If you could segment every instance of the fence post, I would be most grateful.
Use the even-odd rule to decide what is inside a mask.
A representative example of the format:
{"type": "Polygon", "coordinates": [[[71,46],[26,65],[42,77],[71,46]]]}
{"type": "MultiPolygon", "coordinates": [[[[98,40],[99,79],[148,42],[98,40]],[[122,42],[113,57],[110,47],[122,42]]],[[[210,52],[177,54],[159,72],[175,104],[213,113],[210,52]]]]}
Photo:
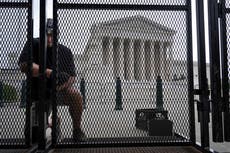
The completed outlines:
{"type": "Polygon", "coordinates": [[[162,84],[162,80],[160,76],[157,76],[157,78],[156,83],[157,81],[156,89],[157,87],[156,96],[156,108],[159,109],[163,110],[164,109],[163,106],[163,93],[162,84]]]}
{"type": "Polygon", "coordinates": [[[3,107],[3,84],[0,80],[0,107],[3,107]]]}
{"type": "Polygon", "coordinates": [[[83,99],[83,108],[86,109],[86,105],[85,96],[85,82],[84,78],[81,78],[80,85],[80,91],[82,95],[83,99]]]}
{"type": "Polygon", "coordinates": [[[120,77],[117,77],[116,82],[116,101],[115,110],[123,110],[122,105],[122,100],[121,85],[121,81],[120,77]]]}
{"type": "Polygon", "coordinates": [[[46,0],[40,0],[40,30],[39,35],[40,33],[39,42],[40,42],[39,47],[40,51],[39,58],[39,78],[38,76],[39,82],[39,88],[38,93],[39,97],[38,110],[38,125],[39,123],[38,130],[38,150],[40,151],[44,151],[46,148],[46,138],[45,133],[46,131],[45,126],[46,123],[45,118],[46,120],[45,106],[46,88],[47,90],[46,83],[46,76],[45,72],[46,68],[46,55],[47,51],[46,40],[47,35],[46,34],[46,0]]]}
{"type": "Polygon", "coordinates": [[[198,65],[199,85],[199,89],[201,90],[201,94],[199,95],[200,101],[202,104],[201,120],[200,125],[201,143],[201,147],[208,150],[210,146],[209,133],[209,125],[208,121],[209,115],[209,111],[208,90],[208,86],[206,82],[207,75],[206,72],[206,61],[205,44],[204,25],[204,5],[203,0],[197,0],[196,3],[196,9],[197,29],[197,43],[198,61],[198,65]]]}

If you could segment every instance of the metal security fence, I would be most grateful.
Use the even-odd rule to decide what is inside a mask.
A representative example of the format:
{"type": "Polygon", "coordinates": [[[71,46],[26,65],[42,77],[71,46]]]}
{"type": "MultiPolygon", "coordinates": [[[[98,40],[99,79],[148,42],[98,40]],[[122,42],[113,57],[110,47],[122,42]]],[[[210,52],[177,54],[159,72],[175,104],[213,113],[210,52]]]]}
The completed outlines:
{"type": "Polygon", "coordinates": [[[164,1],[145,3],[99,1],[77,3],[73,1],[54,1],[54,22],[58,29],[54,35],[54,40],[58,42],[54,44],[58,49],[55,53],[57,61],[56,65],[57,77],[57,82],[60,83],[63,75],[63,71],[70,73],[75,69],[77,83],[73,85],[73,88],[78,89],[83,97],[83,112],[77,108],[76,101],[66,98],[64,101],[65,105],[59,105],[63,103],[63,93],[57,92],[52,100],[58,105],[53,107],[53,123],[57,123],[53,128],[53,143],[60,146],[67,145],[77,145],[82,144],[89,145],[98,144],[96,145],[123,144],[144,144],[149,143],[172,144],[187,143],[194,142],[195,136],[194,130],[193,97],[193,65],[191,41],[191,1],[169,1],[164,1]],[[86,138],[83,141],[74,139],[74,131],[76,127],[76,119],[79,115],[81,118],[81,129],[85,134],[86,138]],[[66,46],[72,54],[72,59],[65,56],[62,52],[62,48],[59,44],[66,46]],[[162,128],[164,132],[160,134],[155,132],[162,128]],[[75,68],[68,64],[72,61],[74,62],[75,68]],[[85,80],[83,84],[81,80],[85,80]]]}
{"type": "Polygon", "coordinates": [[[229,101],[230,93],[230,58],[229,43],[230,45],[229,38],[229,28],[230,20],[229,22],[230,17],[229,15],[230,11],[229,7],[230,5],[230,1],[226,0],[224,0],[220,3],[223,5],[220,5],[221,7],[222,12],[221,13],[221,37],[222,37],[221,42],[222,49],[221,52],[221,58],[222,72],[221,77],[222,75],[222,81],[223,101],[224,122],[224,128],[223,126],[224,132],[224,141],[230,141],[230,133],[229,129],[230,129],[229,125],[230,121],[230,115],[229,117],[230,111],[230,99],[229,101]]]}
{"type": "Polygon", "coordinates": [[[26,41],[32,33],[31,32],[32,28],[28,28],[28,22],[30,22],[32,18],[31,2],[25,1],[9,1],[1,0],[0,3],[0,117],[1,115],[0,124],[0,147],[3,148],[4,147],[9,148],[9,146],[20,147],[24,146],[29,145],[30,141],[28,131],[25,127],[26,117],[29,118],[28,112],[26,107],[22,106],[21,103],[23,95],[22,94],[22,84],[23,80],[26,80],[26,76],[20,72],[17,62],[20,54],[26,41]]]}
{"type": "MultiPolygon", "coordinates": [[[[220,1],[212,0],[208,2],[209,26],[209,48],[210,70],[206,65],[206,52],[203,52],[207,46],[204,42],[205,42],[205,36],[202,32],[206,28],[204,25],[203,1],[198,1],[197,4],[198,38],[198,47],[199,81],[199,89],[195,91],[197,95],[200,95],[200,102],[198,108],[200,115],[200,124],[201,144],[202,148],[206,148],[213,147],[214,149],[221,150],[214,143],[219,142],[229,141],[229,82],[228,84],[229,76],[229,66],[227,44],[228,39],[226,35],[228,35],[226,30],[227,26],[226,22],[228,19],[228,1],[220,1]],[[202,71],[206,72],[206,68],[208,73],[203,73],[202,71]],[[210,132],[206,129],[211,128],[210,132]],[[210,85],[209,80],[210,76],[210,85]]],[[[229,151],[223,150],[224,152],[229,151]]]]}
{"type": "Polygon", "coordinates": [[[164,0],[151,2],[113,1],[96,0],[92,1],[53,1],[53,20],[46,19],[46,0],[40,0],[40,39],[33,39],[32,26],[32,0],[4,0],[0,1],[0,131],[0,148],[7,148],[15,147],[22,148],[28,147],[32,144],[39,143],[31,151],[47,152],[47,148],[93,146],[122,146],[173,145],[192,145],[208,152],[215,142],[229,141],[230,137],[229,98],[230,58],[228,33],[229,11],[230,2],[226,0],[212,0],[208,2],[209,26],[209,43],[210,65],[206,64],[204,13],[204,4],[202,0],[196,1],[197,21],[197,46],[198,52],[197,63],[193,63],[191,20],[191,1],[187,0],[164,0]],[[24,47],[26,57],[20,61],[27,63],[25,73],[19,72],[18,59],[24,47]],[[32,73],[32,61],[39,65],[38,74],[32,73]],[[197,74],[197,83],[193,84],[193,69],[197,74]],[[195,145],[196,140],[200,135],[201,147],[195,145]],[[53,139],[51,147],[48,139],[53,139]],[[193,108],[197,103],[197,111],[193,108]],[[48,26],[54,24],[53,29],[48,26]],[[50,34],[53,34],[53,42],[51,38],[50,34]],[[53,69],[49,76],[49,69],[53,69]],[[208,130],[211,126],[212,133],[208,130]],[[194,104],[194,94],[196,99],[194,104]],[[199,132],[195,132],[195,127],[199,132]]]}
{"type": "Polygon", "coordinates": [[[149,1],[151,2],[147,1],[142,1],[144,2],[138,1],[124,1],[120,0],[116,1],[111,0],[105,1],[96,0],[90,1],[82,0],[77,3],[73,0],[57,0],[58,3],[66,5],[64,4],[119,4],[117,5],[123,4],[128,5],[126,4],[131,5],[160,5],[158,6],[166,5],[177,6],[186,5],[187,3],[187,1],[185,0],[176,0],[172,2],[171,0],[149,1]]]}

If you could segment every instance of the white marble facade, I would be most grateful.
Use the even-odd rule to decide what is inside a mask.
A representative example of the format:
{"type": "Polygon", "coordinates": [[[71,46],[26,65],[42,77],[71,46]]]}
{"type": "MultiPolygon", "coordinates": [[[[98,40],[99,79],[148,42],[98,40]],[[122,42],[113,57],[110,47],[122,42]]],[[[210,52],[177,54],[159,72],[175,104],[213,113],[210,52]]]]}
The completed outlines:
{"type": "Polygon", "coordinates": [[[86,80],[96,80],[98,79],[113,80],[119,76],[122,80],[128,80],[144,81],[155,80],[157,75],[161,75],[163,79],[167,80],[172,77],[169,68],[172,63],[171,47],[173,42],[173,35],[177,32],[142,16],[133,16],[105,22],[98,24],[93,25],[91,29],[91,36],[88,42],[86,49],[84,53],[84,59],[83,66],[82,70],[83,76],[86,80]]]}

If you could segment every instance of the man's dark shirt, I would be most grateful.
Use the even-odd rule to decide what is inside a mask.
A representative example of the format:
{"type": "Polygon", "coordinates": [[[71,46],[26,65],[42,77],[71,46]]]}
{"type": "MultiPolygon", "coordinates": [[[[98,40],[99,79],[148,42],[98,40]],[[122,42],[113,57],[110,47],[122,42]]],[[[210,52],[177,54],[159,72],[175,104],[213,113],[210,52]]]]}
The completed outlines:
{"type": "MultiPolygon", "coordinates": [[[[57,72],[60,73],[64,72],[70,75],[71,76],[76,76],[75,71],[75,67],[73,57],[71,50],[64,46],[60,44],[58,44],[57,61],[57,72]]],[[[33,41],[33,51],[32,49],[33,55],[33,62],[39,65],[39,39],[37,38],[36,37],[33,41]]],[[[33,77],[32,80],[32,98],[36,100],[38,99],[39,82],[38,77],[33,77]]],[[[29,47],[27,42],[23,49],[19,58],[19,62],[18,63],[20,64],[28,61],[28,57],[29,47]]],[[[54,62],[52,60],[52,47],[47,47],[47,53],[46,68],[53,69],[53,64],[54,62]]],[[[50,89],[51,91],[51,79],[47,79],[47,87],[48,91],[47,92],[47,97],[49,94],[50,89]]]]}

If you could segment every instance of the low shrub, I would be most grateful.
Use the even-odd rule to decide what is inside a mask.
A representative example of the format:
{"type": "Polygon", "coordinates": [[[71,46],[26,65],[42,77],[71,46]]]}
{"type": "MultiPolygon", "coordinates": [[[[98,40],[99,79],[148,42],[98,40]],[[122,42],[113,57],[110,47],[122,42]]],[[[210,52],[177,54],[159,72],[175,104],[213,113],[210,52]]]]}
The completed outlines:
{"type": "Polygon", "coordinates": [[[0,89],[1,90],[2,90],[0,94],[1,94],[0,99],[1,97],[3,101],[11,101],[13,102],[18,100],[19,98],[18,93],[15,87],[7,84],[2,84],[2,89],[0,89]]]}

